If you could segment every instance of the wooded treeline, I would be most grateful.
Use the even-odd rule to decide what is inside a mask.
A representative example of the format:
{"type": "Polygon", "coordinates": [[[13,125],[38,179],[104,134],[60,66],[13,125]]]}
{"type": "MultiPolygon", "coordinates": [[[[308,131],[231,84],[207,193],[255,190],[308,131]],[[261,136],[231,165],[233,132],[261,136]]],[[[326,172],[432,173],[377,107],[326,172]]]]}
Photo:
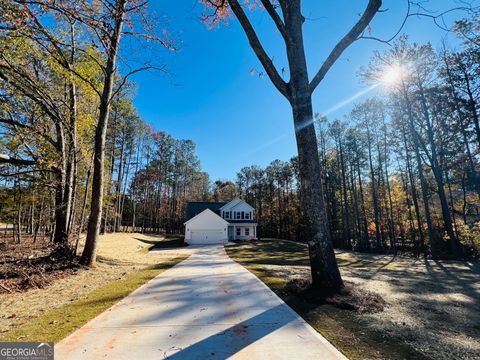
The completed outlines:
{"type": "MultiPolygon", "coordinates": [[[[164,66],[141,59],[127,60],[127,54],[152,53],[152,42],[171,51],[174,47],[166,31],[158,32],[146,15],[146,2],[121,0],[68,2],[0,0],[0,222],[13,225],[13,229],[5,229],[3,238],[10,242],[36,241],[40,238],[61,246],[76,247],[81,233],[87,231],[87,251],[84,264],[92,264],[98,232],[133,231],[182,232],[185,204],[190,200],[230,201],[234,196],[241,196],[256,208],[259,235],[304,241],[308,231],[299,196],[299,165],[296,157],[286,162],[276,160],[265,168],[253,166],[242,169],[234,182],[217,180],[212,189],[207,174],[201,171],[193,142],[175,139],[165,133],[154,130],[139,117],[133,104],[135,86],[129,77],[142,70],[163,72],[164,66]],[[127,44],[140,46],[140,51],[122,47],[122,36],[135,38],[127,44]]],[[[368,251],[395,252],[402,251],[439,257],[478,256],[480,237],[480,164],[480,134],[479,115],[480,77],[479,16],[456,23],[456,30],[463,43],[461,49],[435,52],[431,45],[410,44],[406,38],[400,38],[389,51],[376,54],[369,67],[362,71],[362,77],[379,95],[356,106],[347,118],[340,120],[327,120],[318,114],[316,121],[320,157],[330,230],[336,247],[368,251]],[[385,75],[394,70],[398,77],[385,79],[385,75]],[[385,88],[384,80],[394,80],[385,88]]]]}
{"type": "MultiPolygon", "coordinates": [[[[209,199],[210,182],[207,174],[201,171],[200,164],[195,152],[195,144],[189,140],[178,140],[163,132],[156,131],[139,117],[129,96],[122,92],[112,103],[112,120],[106,137],[106,164],[105,195],[101,226],[101,232],[133,231],[178,233],[182,231],[186,202],[190,200],[209,199]]],[[[40,240],[43,245],[45,238],[54,243],[57,221],[56,208],[58,203],[57,192],[64,190],[64,186],[59,186],[53,170],[42,167],[43,163],[17,165],[9,163],[2,164],[0,223],[11,224],[10,229],[4,228],[3,241],[30,242],[40,240]]],[[[67,214],[69,221],[67,232],[70,244],[74,247],[85,227],[91,200],[90,195],[92,164],[92,130],[87,128],[77,134],[78,151],[75,162],[76,171],[72,186],[74,193],[67,214]]],[[[37,121],[34,125],[26,118],[17,116],[16,120],[22,127],[2,120],[2,136],[1,153],[16,159],[26,155],[25,151],[42,148],[52,157],[52,163],[58,161],[49,144],[44,144],[43,140],[52,130],[47,128],[41,137],[32,137],[33,126],[40,126],[37,121]]],[[[24,103],[25,112],[34,111],[24,103]]],[[[83,109],[83,117],[90,115],[83,109]]]]}
{"type": "MultiPolygon", "coordinates": [[[[375,54],[370,65],[360,74],[366,83],[377,89],[378,95],[354,106],[350,114],[341,120],[331,120],[317,114],[316,124],[328,215],[334,245],[339,248],[396,253],[400,251],[439,258],[452,257],[478,257],[480,249],[480,139],[479,112],[480,84],[480,44],[469,38],[460,51],[443,50],[436,53],[430,44],[421,45],[410,43],[405,36],[395,42],[389,51],[375,54]]],[[[295,159],[287,163],[276,160],[263,170],[255,166],[242,169],[237,176],[237,183],[243,196],[256,207],[260,236],[287,238],[301,241],[302,218],[297,196],[298,176],[295,159]]],[[[469,22],[458,23],[458,31],[464,31],[469,22]]]]}
{"type": "Polygon", "coordinates": [[[319,121],[319,132],[322,162],[327,178],[325,182],[333,236],[336,245],[348,248],[386,250],[395,253],[398,249],[411,251],[417,255],[430,254],[434,257],[447,257],[478,256],[480,241],[480,179],[479,174],[480,136],[478,100],[480,92],[479,46],[469,41],[463,50],[456,52],[446,50],[436,53],[430,44],[422,45],[412,44],[404,37],[395,42],[390,51],[375,54],[370,66],[361,74],[368,82],[377,81],[380,74],[390,71],[396,76],[378,96],[355,106],[350,115],[343,120],[329,122],[319,121]]]}
{"type": "Polygon", "coordinates": [[[150,232],[183,233],[187,201],[194,201],[209,200],[210,182],[208,174],[201,171],[199,161],[195,153],[195,144],[190,140],[177,140],[163,132],[154,132],[148,142],[143,144],[143,153],[140,157],[145,159],[145,165],[135,172],[130,187],[128,200],[129,206],[125,220],[127,226],[131,226],[133,231],[150,232]]]}
{"type": "Polygon", "coordinates": [[[63,254],[72,254],[82,233],[88,232],[81,263],[94,266],[98,232],[123,230],[128,224],[144,231],[177,231],[182,220],[185,201],[203,196],[209,177],[201,172],[193,142],[186,140],[177,140],[166,134],[153,129],[140,118],[133,104],[135,85],[129,78],[140,71],[148,71],[161,75],[166,69],[157,59],[160,50],[176,51],[175,44],[169,37],[165,24],[148,11],[148,1],[123,0],[101,1],[84,0],[71,2],[0,0],[0,222],[4,231],[0,245],[31,243],[52,244],[44,250],[55,248],[63,254]]]}
{"type": "Polygon", "coordinates": [[[239,189],[239,192],[244,199],[255,208],[255,220],[258,222],[257,233],[261,237],[268,237],[288,239],[299,241],[304,241],[304,233],[302,229],[303,222],[301,216],[302,212],[298,196],[299,185],[298,176],[298,165],[297,158],[293,158],[288,162],[277,160],[273,161],[267,167],[263,168],[256,166],[245,167],[238,173],[236,183],[239,189]]]}

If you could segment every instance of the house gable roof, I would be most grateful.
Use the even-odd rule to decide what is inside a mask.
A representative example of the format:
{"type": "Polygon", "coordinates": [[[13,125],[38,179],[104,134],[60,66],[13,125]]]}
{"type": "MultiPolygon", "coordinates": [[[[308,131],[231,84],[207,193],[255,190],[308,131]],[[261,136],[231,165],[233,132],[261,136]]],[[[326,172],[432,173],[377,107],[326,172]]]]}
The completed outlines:
{"type": "Polygon", "coordinates": [[[218,215],[219,213],[220,215],[220,208],[226,204],[225,202],[190,202],[187,204],[186,213],[186,219],[187,221],[204,211],[204,210],[209,209],[218,215]]]}
{"type": "Polygon", "coordinates": [[[243,203],[244,204],[251,208],[253,211],[254,209],[254,208],[246,202],[243,200],[239,198],[236,198],[231,201],[223,205],[219,210],[221,210],[225,208],[229,208],[232,209],[239,205],[243,203]]]}
{"type": "Polygon", "coordinates": [[[231,207],[235,205],[241,201],[239,198],[234,198],[234,199],[224,204],[220,209],[220,210],[226,207],[231,207]]]}
{"type": "Polygon", "coordinates": [[[190,219],[185,222],[184,225],[185,225],[204,216],[213,216],[217,218],[221,221],[226,225],[230,224],[229,223],[217,214],[211,210],[207,208],[200,213],[196,215],[190,219]]]}

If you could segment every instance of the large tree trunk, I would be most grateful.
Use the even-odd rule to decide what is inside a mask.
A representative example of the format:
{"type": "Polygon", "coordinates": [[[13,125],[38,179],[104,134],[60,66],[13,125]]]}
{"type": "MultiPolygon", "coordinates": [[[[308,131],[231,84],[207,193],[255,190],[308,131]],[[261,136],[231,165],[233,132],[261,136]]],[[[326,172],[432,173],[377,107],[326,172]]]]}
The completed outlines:
{"type": "MultiPolygon", "coordinates": [[[[110,95],[108,89],[104,94],[104,98],[100,107],[100,113],[95,135],[95,146],[94,165],[92,187],[91,206],[87,232],[87,236],[84,250],[82,254],[81,263],[86,266],[96,267],[96,255],[97,245],[100,228],[103,201],[104,185],[104,166],[105,144],[107,126],[109,113],[108,108],[109,99],[110,95]]],[[[113,72],[110,80],[113,81],[113,72]]],[[[110,89],[111,92],[111,84],[110,89]]]]}
{"type": "Polygon", "coordinates": [[[313,110],[310,96],[305,96],[296,104],[292,104],[294,120],[296,129],[296,136],[299,159],[299,167],[301,186],[300,191],[303,210],[306,221],[306,232],[311,268],[313,286],[330,291],[338,291],[343,285],[333,249],[325,206],[321,174],[316,135],[313,123],[313,110]]]}
{"type": "Polygon", "coordinates": [[[286,9],[284,13],[290,14],[289,18],[285,19],[286,31],[289,37],[287,44],[287,50],[291,76],[289,99],[292,107],[297,143],[300,181],[300,194],[306,225],[305,230],[308,245],[313,287],[329,292],[338,292],[344,285],[338,267],[331,239],[323,191],[322,177],[317,140],[314,124],[312,102],[304,47],[302,26],[304,21],[301,11],[301,6],[299,0],[285,3],[286,9]]]}
{"type": "Polygon", "coordinates": [[[96,255],[100,226],[103,202],[104,182],[104,169],[105,145],[109,114],[109,109],[113,87],[116,67],[116,61],[120,43],[121,33],[125,12],[126,0],[119,0],[116,5],[116,15],[114,32],[112,37],[106,66],[104,86],[100,102],[99,117],[95,135],[94,164],[92,184],[91,211],[88,224],[87,235],[85,246],[81,259],[82,264],[92,267],[96,267],[96,255]]]}

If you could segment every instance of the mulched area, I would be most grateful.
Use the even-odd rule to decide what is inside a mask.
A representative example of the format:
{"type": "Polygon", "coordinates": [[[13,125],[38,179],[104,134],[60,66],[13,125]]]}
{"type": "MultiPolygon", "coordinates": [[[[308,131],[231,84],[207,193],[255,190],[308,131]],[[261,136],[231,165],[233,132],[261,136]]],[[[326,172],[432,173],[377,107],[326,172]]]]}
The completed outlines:
{"type": "Polygon", "coordinates": [[[35,237],[27,234],[22,235],[20,243],[16,238],[14,238],[12,233],[0,233],[0,263],[14,260],[38,258],[48,255],[52,252],[53,247],[49,236],[39,236],[35,237]]]}
{"type": "Polygon", "coordinates": [[[7,262],[0,264],[0,292],[8,292],[25,291],[34,288],[42,288],[50,284],[54,281],[69,275],[75,274],[81,267],[76,258],[70,259],[58,259],[53,256],[49,256],[33,259],[25,259],[7,262]]]}
{"type": "Polygon", "coordinates": [[[78,262],[78,258],[74,257],[65,249],[57,248],[50,243],[48,238],[37,238],[34,243],[33,237],[23,237],[20,245],[11,239],[3,237],[1,239],[3,246],[0,259],[0,293],[5,292],[15,292],[24,291],[34,288],[42,288],[50,284],[57,279],[76,273],[81,267],[78,262]]]}
{"type": "Polygon", "coordinates": [[[311,280],[304,277],[302,278],[295,278],[288,281],[285,287],[286,290],[294,294],[299,298],[314,304],[329,304],[341,309],[353,311],[362,314],[370,314],[382,312],[386,305],[385,300],[378,294],[361,288],[350,282],[345,282],[345,287],[337,294],[330,295],[322,293],[321,291],[311,286],[311,280]]]}

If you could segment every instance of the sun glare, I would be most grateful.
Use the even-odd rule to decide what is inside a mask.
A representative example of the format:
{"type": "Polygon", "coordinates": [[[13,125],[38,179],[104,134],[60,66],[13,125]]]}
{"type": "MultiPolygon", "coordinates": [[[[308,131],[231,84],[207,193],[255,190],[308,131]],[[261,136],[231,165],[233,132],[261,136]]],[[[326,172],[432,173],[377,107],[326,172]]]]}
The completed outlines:
{"type": "Polygon", "coordinates": [[[392,86],[399,83],[401,79],[402,75],[402,69],[400,65],[392,65],[385,69],[381,77],[381,81],[384,85],[388,86],[392,86]]]}

